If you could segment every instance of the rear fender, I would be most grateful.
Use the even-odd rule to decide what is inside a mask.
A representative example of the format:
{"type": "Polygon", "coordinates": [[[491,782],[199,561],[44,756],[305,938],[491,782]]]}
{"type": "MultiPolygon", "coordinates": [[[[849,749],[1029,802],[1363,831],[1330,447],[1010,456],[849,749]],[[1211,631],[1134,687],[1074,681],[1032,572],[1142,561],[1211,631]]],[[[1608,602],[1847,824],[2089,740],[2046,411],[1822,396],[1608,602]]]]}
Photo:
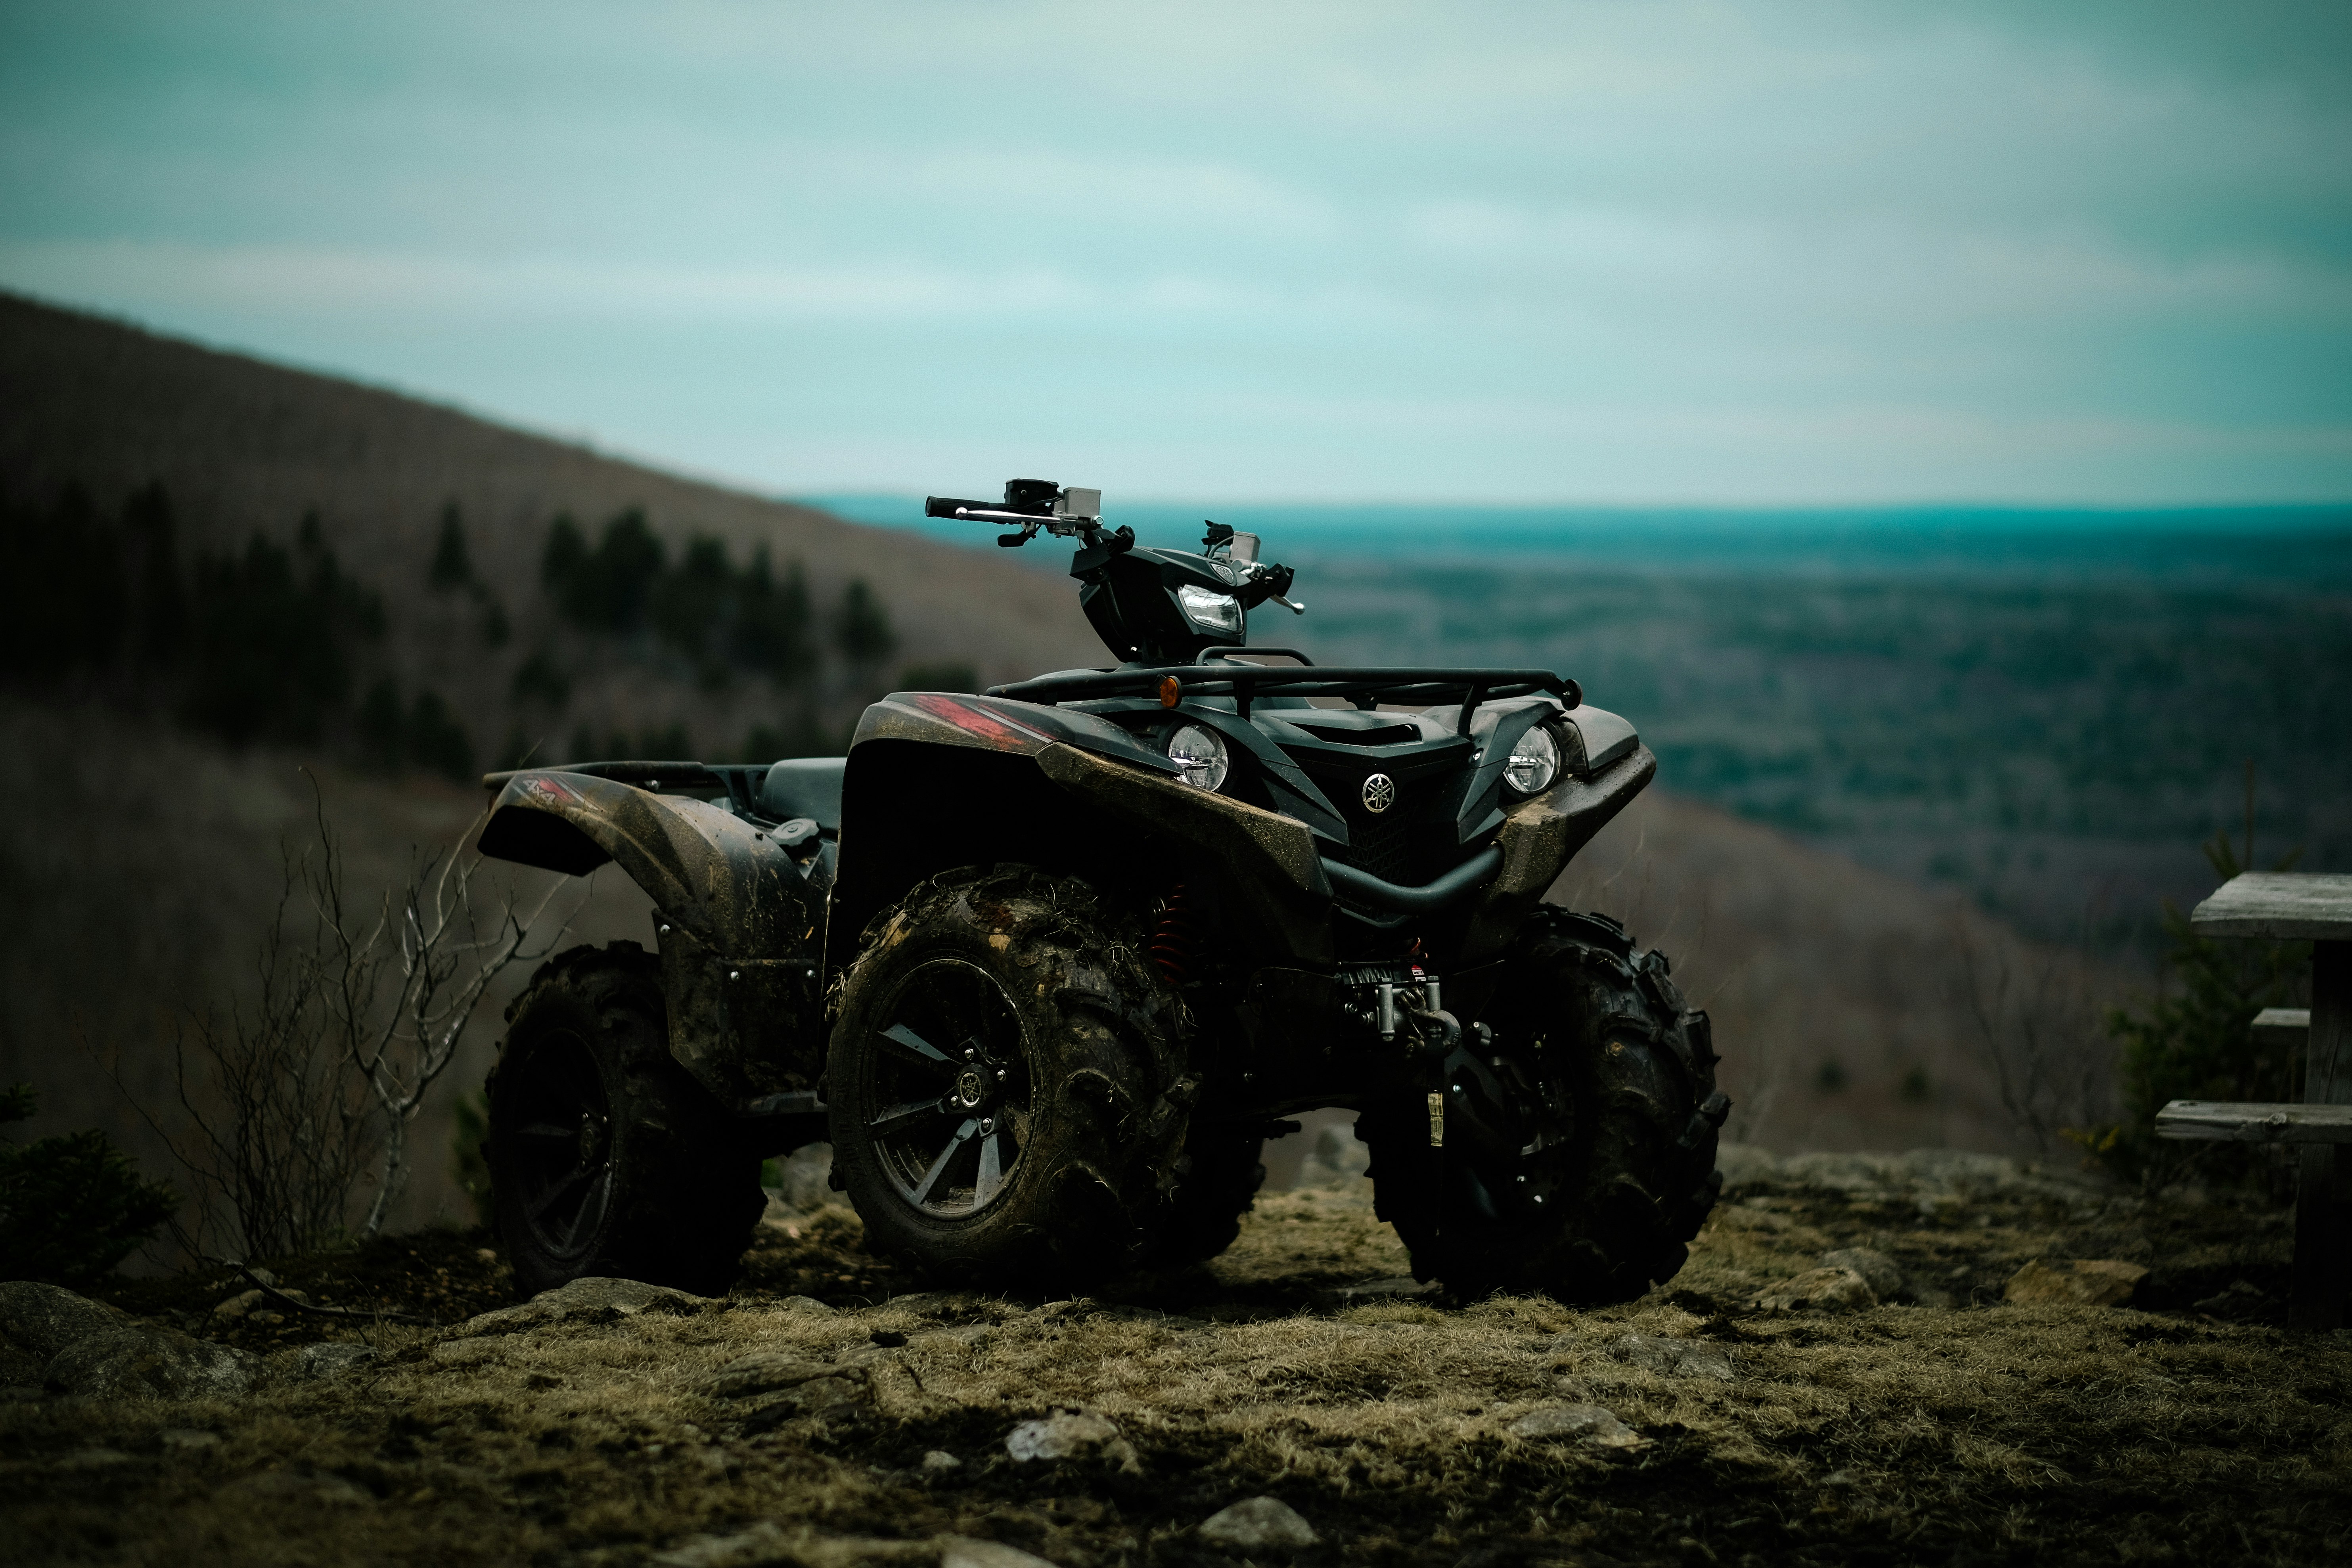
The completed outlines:
{"type": "Polygon", "coordinates": [[[807,871],[772,836],[716,805],[584,774],[541,770],[516,774],[501,789],[477,844],[485,856],[572,875],[586,875],[610,861],[647,893],[655,904],[672,1055],[732,1110],[760,1110],[772,1096],[807,1093],[822,1070],[822,1030],[816,1016],[824,897],[818,861],[807,871]]]}

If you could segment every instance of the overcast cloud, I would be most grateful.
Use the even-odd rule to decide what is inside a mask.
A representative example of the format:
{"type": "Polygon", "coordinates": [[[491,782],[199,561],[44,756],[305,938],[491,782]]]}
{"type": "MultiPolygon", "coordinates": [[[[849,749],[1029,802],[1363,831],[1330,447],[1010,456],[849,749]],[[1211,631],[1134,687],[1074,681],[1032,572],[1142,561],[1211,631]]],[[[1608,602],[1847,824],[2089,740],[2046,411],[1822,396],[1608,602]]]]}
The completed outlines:
{"type": "Polygon", "coordinates": [[[1204,5],[36,5],[0,10],[0,285],[416,393],[769,490],[961,489],[1034,471],[1130,495],[1762,503],[1942,500],[2181,502],[2352,498],[2352,6],[1717,4],[1204,5]]]}

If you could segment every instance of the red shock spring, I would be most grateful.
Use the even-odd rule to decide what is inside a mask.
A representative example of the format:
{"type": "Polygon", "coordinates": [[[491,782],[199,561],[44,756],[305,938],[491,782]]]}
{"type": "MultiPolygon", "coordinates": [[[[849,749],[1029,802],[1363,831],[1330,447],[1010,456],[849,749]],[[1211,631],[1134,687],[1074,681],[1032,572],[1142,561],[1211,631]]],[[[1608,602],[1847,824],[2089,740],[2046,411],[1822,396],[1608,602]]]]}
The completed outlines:
{"type": "Polygon", "coordinates": [[[1184,884],[1176,884],[1163,900],[1148,948],[1150,957],[1170,984],[1181,984],[1192,977],[1195,958],[1195,930],[1184,884]]]}

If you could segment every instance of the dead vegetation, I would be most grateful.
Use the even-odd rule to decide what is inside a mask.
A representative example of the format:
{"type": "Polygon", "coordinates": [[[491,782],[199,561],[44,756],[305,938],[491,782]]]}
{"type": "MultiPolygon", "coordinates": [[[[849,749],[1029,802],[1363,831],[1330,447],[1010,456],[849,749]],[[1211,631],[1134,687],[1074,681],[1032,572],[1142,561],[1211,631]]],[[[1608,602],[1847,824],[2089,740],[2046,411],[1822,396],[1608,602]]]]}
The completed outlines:
{"type": "MultiPolygon", "coordinates": [[[[726,1304],[655,1299],[636,1313],[509,1314],[438,1330],[331,1325],[381,1356],[329,1383],[296,1378],[294,1351],[272,1355],[280,1375],[243,1402],[174,1405],[31,1399],[0,1408],[8,1527],[25,1563],[407,1562],[669,1563],[939,1562],[943,1538],[992,1539],[1065,1565],[1236,1563],[1197,1528],[1229,1503],[1269,1494],[1297,1509],[1320,1537],[1296,1563],[2315,1562],[2342,1556],[2352,1531],[2352,1344],[2286,1337],[2273,1325],[2287,1244],[2282,1217],[2179,1194],[2150,1201],[2063,1175],[1941,1154],[1898,1159],[1734,1157],[1735,1193],[1672,1288],[1620,1309],[1574,1312],[1540,1299],[1450,1303],[1414,1295],[1360,1184],[1269,1197],[1213,1268],[1092,1300],[1049,1302],[929,1292],[856,1251],[856,1222],[841,1209],[772,1218],[744,1284],[726,1304]],[[1842,1315],[1756,1312],[1754,1296],[1847,1246],[1873,1247],[1900,1267],[1899,1302],[1842,1315]],[[2152,1267],[2135,1309],[2001,1305],[2000,1283],[2032,1258],[2126,1258],[2152,1267]],[[1062,1459],[1014,1460],[1005,1444],[1016,1425],[1076,1408],[1118,1432],[1062,1459]],[[1580,1417],[1527,1420],[1571,1404],[1604,1406],[1631,1431],[1616,1440],[1577,1436],[1580,1417]]],[[[496,1264],[452,1236],[414,1268],[308,1281],[350,1299],[406,1279],[444,1320],[488,1299],[496,1264]],[[472,1269],[461,1298],[425,1295],[472,1269]]],[[[255,1349],[322,1332],[288,1328],[236,1331],[255,1349]]],[[[154,1284],[131,1306],[171,1312],[154,1284]]]]}

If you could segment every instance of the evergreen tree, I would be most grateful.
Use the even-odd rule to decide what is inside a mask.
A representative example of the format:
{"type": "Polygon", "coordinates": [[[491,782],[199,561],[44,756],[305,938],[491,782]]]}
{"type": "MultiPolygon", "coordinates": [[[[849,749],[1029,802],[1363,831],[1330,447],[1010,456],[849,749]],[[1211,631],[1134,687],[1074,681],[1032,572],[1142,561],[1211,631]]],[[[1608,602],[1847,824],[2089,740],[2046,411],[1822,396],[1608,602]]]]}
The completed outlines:
{"type": "Polygon", "coordinates": [[[447,591],[470,585],[475,580],[465,531],[458,508],[454,500],[444,507],[435,552],[428,573],[429,584],[437,591],[447,591]]]}
{"type": "Polygon", "coordinates": [[[897,650],[898,639],[882,605],[866,582],[861,578],[849,582],[835,620],[835,644],[845,657],[854,665],[869,666],[880,663],[897,650]]]}
{"type": "MultiPolygon", "coordinates": [[[[179,1205],[173,1189],[142,1177],[134,1163],[97,1130],[40,1139],[19,1148],[0,1142],[0,1277],[84,1287],[112,1270],[130,1252],[157,1233],[179,1205]]],[[[27,1121],[36,1109],[36,1096],[28,1084],[0,1090],[0,1126],[27,1121]]]]}
{"type": "Polygon", "coordinates": [[[737,584],[735,615],[730,636],[730,654],[740,663],[781,681],[805,675],[814,668],[818,657],[811,637],[812,616],[805,577],[798,562],[791,563],[780,583],[773,572],[767,545],[756,547],[749,566],[737,584]]]}
{"type": "MultiPolygon", "coordinates": [[[[2167,1142],[2155,1137],[2155,1116],[2174,1099],[2232,1101],[2290,1101],[2299,1098],[2299,1058],[2291,1051],[2261,1044],[2251,1026],[2259,1011],[2290,1002],[2310,963],[2309,943],[2206,938],[2194,932],[2179,907],[2166,901],[2163,919],[2171,944],[2164,963],[2163,988],[2144,1011],[2113,1009],[2106,1028],[2119,1047],[2121,1096],[2126,1120],[2118,1125],[2069,1134],[2116,1172],[2154,1188],[2176,1179],[2194,1163],[2218,1174],[2240,1178],[2252,1173],[2254,1154],[2242,1145],[2167,1142]]],[[[2224,834],[2201,847],[2217,877],[2225,882],[2246,868],[2224,834]]],[[[2273,868],[2287,869],[2298,856],[2291,853],[2273,868]]]]}

